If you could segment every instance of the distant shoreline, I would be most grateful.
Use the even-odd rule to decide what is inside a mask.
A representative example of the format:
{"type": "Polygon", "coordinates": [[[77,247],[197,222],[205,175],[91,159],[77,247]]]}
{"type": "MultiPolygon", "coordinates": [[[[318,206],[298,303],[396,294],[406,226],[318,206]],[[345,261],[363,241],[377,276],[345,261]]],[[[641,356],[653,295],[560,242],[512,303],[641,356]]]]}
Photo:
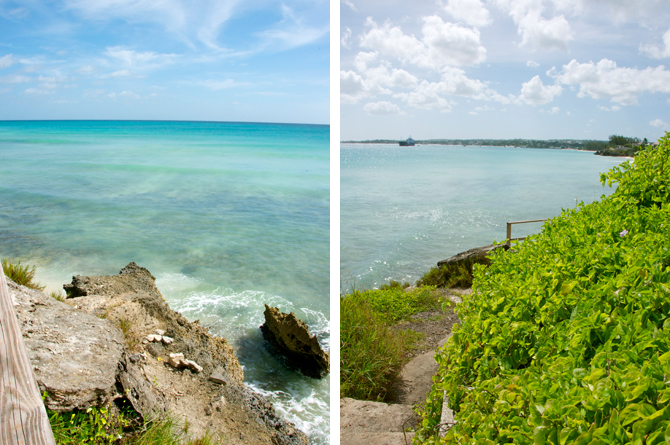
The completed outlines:
{"type": "MultiPolygon", "coordinates": [[[[415,140],[416,145],[440,145],[463,146],[483,146],[525,148],[548,149],[557,149],[596,152],[596,150],[584,148],[587,143],[600,142],[606,143],[606,141],[592,140],[564,139],[560,140],[556,139],[546,140],[522,139],[432,139],[428,140],[415,140]]],[[[339,142],[342,144],[398,144],[400,140],[375,139],[377,140],[370,140],[356,141],[352,140],[339,142]]]]}

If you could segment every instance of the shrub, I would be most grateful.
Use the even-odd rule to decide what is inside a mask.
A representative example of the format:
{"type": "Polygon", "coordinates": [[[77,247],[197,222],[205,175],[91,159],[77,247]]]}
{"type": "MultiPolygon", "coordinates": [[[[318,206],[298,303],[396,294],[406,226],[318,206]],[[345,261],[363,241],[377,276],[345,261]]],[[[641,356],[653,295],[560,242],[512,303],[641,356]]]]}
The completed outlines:
{"type": "Polygon", "coordinates": [[[542,232],[507,252],[494,252],[489,269],[476,269],[472,295],[465,298],[458,311],[462,322],[448,345],[435,356],[441,368],[425,407],[417,442],[473,443],[562,444],[665,443],[670,434],[670,389],[667,384],[670,373],[670,236],[670,205],[667,186],[670,176],[666,168],[670,147],[670,134],[665,134],[658,149],[647,148],[632,165],[627,162],[602,176],[603,182],[618,183],[618,189],[608,197],[588,205],[581,204],[545,224],[542,232]],[[457,421],[442,440],[437,435],[444,389],[457,421]]]}
{"type": "Polygon", "coordinates": [[[487,267],[491,261],[487,258],[475,258],[468,260],[439,267],[433,267],[421,278],[416,283],[417,286],[434,286],[440,288],[467,287],[471,287],[474,274],[473,268],[477,264],[481,264],[487,267]]]}
{"type": "Polygon", "coordinates": [[[44,290],[45,286],[33,281],[35,276],[36,270],[35,266],[30,267],[30,266],[21,265],[20,261],[13,262],[7,259],[2,259],[1,262],[3,269],[5,275],[17,284],[38,290],[44,290]]]}
{"type": "Polygon", "coordinates": [[[403,283],[393,280],[391,280],[390,283],[381,285],[379,289],[381,290],[400,289],[405,289],[411,286],[410,285],[410,284],[405,282],[403,283]]]}

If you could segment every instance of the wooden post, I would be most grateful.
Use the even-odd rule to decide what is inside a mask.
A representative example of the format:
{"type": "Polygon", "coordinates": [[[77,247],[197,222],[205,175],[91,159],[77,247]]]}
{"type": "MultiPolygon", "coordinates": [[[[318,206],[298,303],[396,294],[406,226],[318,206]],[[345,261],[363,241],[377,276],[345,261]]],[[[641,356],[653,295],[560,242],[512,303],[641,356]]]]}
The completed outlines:
{"type": "Polygon", "coordinates": [[[511,237],[512,223],[508,222],[507,223],[507,235],[506,240],[507,238],[507,243],[506,243],[508,247],[511,245],[511,237]]]}
{"type": "Polygon", "coordinates": [[[47,415],[27,353],[2,267],[0,267],[0,443],[4,445],[56,445],[47,415]]]}

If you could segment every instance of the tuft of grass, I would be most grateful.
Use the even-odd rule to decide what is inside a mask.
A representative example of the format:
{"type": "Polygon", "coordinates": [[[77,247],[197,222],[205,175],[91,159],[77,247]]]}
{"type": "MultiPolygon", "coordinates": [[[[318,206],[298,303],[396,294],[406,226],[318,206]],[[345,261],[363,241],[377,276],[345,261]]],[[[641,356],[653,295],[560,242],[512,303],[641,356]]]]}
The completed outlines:
{"type": "Polygon", "coordinates": [[[476,264],[481,264],[488,267],[491,263],[488,258],[475,258],[439,267],[433,267],[421,278],[416,283],[417,286],[434,286],[440,288],[462,288],[471,287],[474,276],[473,269],[476,264]]]}
{"type": "Polygon", "coordinates": [[[116,323],[118,327],[122,330],[127,348],[131,351],[135,351],[139,347],[141,340],[134,330],[132,328],[132,323],[128,319],[124,318],[119,318],[116,323]]]}
{"type": "Polygon", "coordinates": [[[340,299],[340,351],[341,355],[340,378],[340,397],[349,397],[361,400],[383,401],[389,399],[405,360],[405,352],[411,349],[422,340],[422,335],[411,330],[393,331],[392,326],[422,311],[442,309],[444,305],[433,287],[425,287],[406,292],[399,286],[388,290],[356,291],[340,299]]]}
{"type": "Polygon", "coordinates": [[[36,273],[36,266],[31,266],[21,265],[20,259],[15,262],[8,259],[0,259],[5,276],[9,278],[17,284],[41,291],[44,290],[45,286],[37,282],[33,281],[36,273]]]}
{"type": "Polygon", "coordinates": [[[405,289],[410,286],[410,283],[405,282],[403,283],[393,280],[391,280],[389,284],[385,284],[381,285],[379,289],[381,290],[400,289],[405,289]]]}
{"type": "Polygon", "coordinates": [[[52,291],[50,294],[51,297],[59,301],[64,302],[65,302],[67,296],[59,291],[52,291]]]}
{"type": "Polygon", "coordinates": [[[361,400],[383,401],[401,369],[403,362],[403,353],[405,346],[403,339],[382,322],[368,303],[355,301],[350,296],[341,299],[340,306],[341,315],[340,322],[340,352],[341,356],[340,379],[340,389],[341,397],[349,397],[361,400]]]}

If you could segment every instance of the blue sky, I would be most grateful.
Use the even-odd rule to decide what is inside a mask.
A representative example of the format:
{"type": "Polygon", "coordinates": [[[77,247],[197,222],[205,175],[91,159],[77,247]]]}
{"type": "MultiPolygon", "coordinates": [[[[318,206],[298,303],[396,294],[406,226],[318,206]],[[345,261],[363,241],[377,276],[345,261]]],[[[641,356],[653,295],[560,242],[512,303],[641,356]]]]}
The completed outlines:
{"type": "Polygon", "coordinates": [[[670,1],[663,0],[418,0],[410,3],[402,0],[342,0],[340,10],[341,56],[340,89],[341,140],[384,138],[470,138],[607,139],[609,135],[618,134],[655,140],[670,129],[670,68],[665,67],[670,61],[670,1]]]}
{"type": "Polygon", "coordinates": [[[91,0],[30,0],[14,1],[0,0],[0,119],[161,119],[305,123],[329,124],[329,3],[324,0],[91,0]]]}

